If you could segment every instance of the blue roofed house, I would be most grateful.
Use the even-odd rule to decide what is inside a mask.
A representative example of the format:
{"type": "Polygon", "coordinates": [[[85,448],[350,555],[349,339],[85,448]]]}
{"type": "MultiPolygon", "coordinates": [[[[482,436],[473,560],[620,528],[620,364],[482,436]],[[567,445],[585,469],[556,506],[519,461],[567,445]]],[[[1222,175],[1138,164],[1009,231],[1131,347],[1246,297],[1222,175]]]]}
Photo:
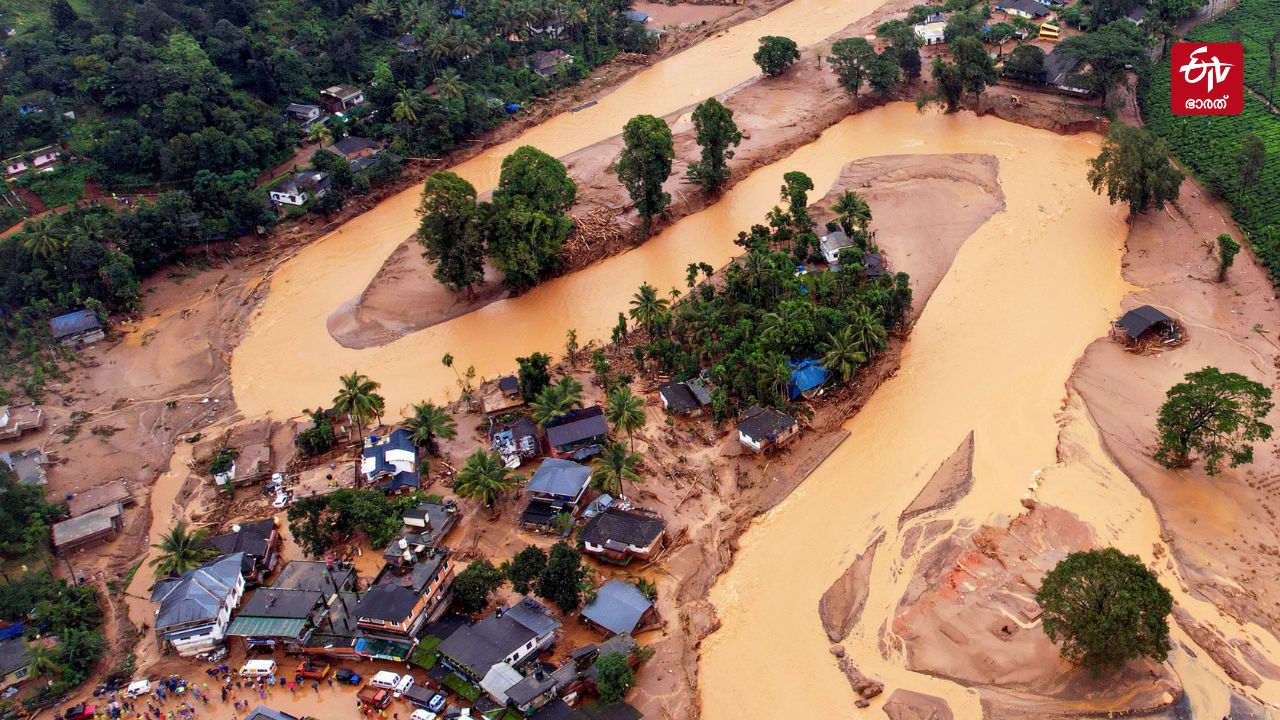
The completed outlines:
{"type": "Polygon", "coordinates": [[[823,386],[827,379],[827,371],[816,358],[810,358],[790,363],[791,374],[788,387],[789,397],[793,401],[800,397],[807,399],[820,395],[823,391],[823,386]]]}
{"type": "Polygon", "coordinates": [[[572,461],[555,458],[546,458],[525,487],[531,499],[520,519],[521,524],[542,527],[549,526],[556,514],[566,512],[576,515],[580,507],[591,477],[591,468],[572,461]]]}
{"type": "Polygon", "coordinates": [[[633,634],[637,630],[655,621],[656,613],[654,605],[634,584],[616,578],[608,581],[596,591],[596,597],[583,607],[581,615],[584,622],[608,635],[623,634],[633,634]]]}
{"type": "Polygon", "coordinates": [[[371,435],[366,442],[363,452],[362,471],[368,481],[375,486],[387,492],[416,489],[419,485],[418,465],[418,447],[413,443],[410,432],[400,427],[387,436],[371,435]]]}
{"type": "Polygon", "coordinates": [[[241,573],[242,555],[237,553],[215,559],[178,577],[160,580],[153,590],[151,601],[160,603],[156,613],[155,630],[166,646],[183,656],[192,656],[209,650],[223,643],[233,610],[239,605],[245,589],[244,579],[241,573]]]}
{"type": "Polygon", "coordinates": [[[89,344],[103,340],[105,335],[102,325],[95,313],[89,309],[83,309],[54,317],[50,321],[50,328],[53,339],[63,345],[70,346],[89,344]]]}

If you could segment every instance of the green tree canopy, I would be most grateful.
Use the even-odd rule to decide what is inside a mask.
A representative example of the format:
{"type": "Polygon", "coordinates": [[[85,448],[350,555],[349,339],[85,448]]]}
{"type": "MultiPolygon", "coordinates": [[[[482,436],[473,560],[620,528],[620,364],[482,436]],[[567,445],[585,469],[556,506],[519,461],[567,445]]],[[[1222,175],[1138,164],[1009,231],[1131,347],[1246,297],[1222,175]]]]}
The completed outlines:
{"type": "Polygon", "coordinates": [[[1144,129],[1120,123],[1112,123],[1099,155],[1091,160],[1087,178],[1096,193],[1104,187],[1111,204],[1121,201],[1128,203],[1131,215],[1144,212],[1151,208],[1162,209],[1165,203],[1178,198],[1183,175],[1169,163],[1167,146],[1161,139],[1144,129]]]}
{"type": "Polygon", "coordinates": [[[411,416],[405,419],[403,425],[411,434],[411,438],[416,445],[425,449],[430,454],[439,454],[435,438],[452,439],[456,434],[456,423],[447,410],[427,401],[413,404],[411,416]]]}
{"type": "Polygon", "coordinates": [[[998,76],[992,59],[978,37],[965,36],[956,40],[951,46],[952,56],[963,80],[964,89],[974,95],[976,105],[980,107],[981,95],[988,86],[995,84],[998,76]]]}
{"type": "Polygon", "coordinates": [[[582,585],[586,575],[586,569],[582,566],[580,553],[563,540],[552,546],[546,566],[537,582],[537,595],[555,603],[564,613],[570,613],[578,609],[581,603],[582,585]]]}
{"type": "Polygon", "coordinates": [[[1145,38],[1141,30],[1126,18],[1104,25],[1095,31],[1066,38],[1058,45],[1058,51],[1068,56],[1076,58],[1089,66],[1088,79],[1092,90],[1101,95],[1105,107],[1109,91],[1123,78],[1128,66],[1138,67],[1147,61],[1145,38]]]}
{"type": "Polygon", "coordinates": [[[780,36],[762,36],[759,41],[759,47],[753,56],[754,61],[765,75],[774,76],[781,74],[801,56],[795,42],[789,38],[780,36]]]}
{"type": "Polygon", "coordinates": [[[341,387],[333,401],[335,413],[349,416],[354,422],[363,441],[363,427],[375,417],[380,417],[385,407],[385,400],[377,391],[380,387],[379,383],[353,370],[350,374],[340,377],[341,387]]]}
{"type": "Polygon", "coordinates": [[[1017,81],[1029,83],[1038,83],[1043,81],[1045,73],[1044,64],[1045,52],[1035,45],[1020,45],[1014,49],[1004,63],[1002,72],[1005,76],[1017,81]]]}
{"type": "Polygon", "coordinates": [[[635,675],[628,662],[627,656],[617,652],[611,652],[600,656],[595,662],[596,678],[597,689],[602,703],[609,705],[621,702],[629,689],[635,685],[635,675]]]}
{"type": "Polygon", "coordinates": [[[861,87],[871,74],[878,58],[874,48],[866,39],[859,37],[839,39],[832,44],[830,62],[836,73],[840,85],[850,95],[857,99],[861,87]]]}
{"type": "Polygon", "coordinates": [[[647,234],[653,215],[661,214],[670,203],[670,195],[661,189],[671,172],[674,150],[671,131],[664,121],[651,115],[637,115],[627,122],[623,132],[624,147],[617,165],[617,173],[643,221],[643,233],[647,234]]]}
{"type": "Polygon", "coordinates": [[[38,486],[21,483],[15,473],[5,463],[0,463],[0,492],[6,501],[0,505],[0,557],[17,558],[37,548],[43,548],[49,536],[49,527],[63,515],[63,506],[46,502],[43,489],[38,486]]]}
{"type": "Polygon", "coordinates": [[[421,219],[416,236],[424,248],[425,257],[437,265],[432,274],[440,283],[455,291],[466,289],[469,293],[473,293],[473,285],[483,280],[484,262],[484,249],[483,238],[477,222],[478,211],[475,188],[466,180],[449,171],[442,171],[429,176],[424,184],[420,204],[417,211],[421,219]]]}
{"type": "Polygon", "coordinates": [[[510,562],[503,563],[502,568],[514,591],[521,594],[526,594],[530,591],[533,584],[540,576],[547,566],[547,553],[537,546],[529,545],[515,555],[510,562]]]}
{"type": "Polygon", "coordinates": [[[486,507],[492,508],[497,499],[514,488],[517,482],[523,478],[506,467],[499,455],[481,450],[477,450],[467,458],[466,463],[456,476],[454,491],[459,497],[476,500],[486,507]]]}
{"type": "Polygon", "coordinates": [[[731,174],[726,161],[733,158],[734,152],[729,146],[737,146],[741,141],[742,137],[733,119],[733,112],[713,97],[698,105],[692,115],[697,142],[701,148],[700,160],[689,164],[687,177],[709,193],[717,193],[731,174]]]}
{"type": "Polygon", "coordinates": [[[1253,441],[1269,439],[1273,428],[1263,421],[1273,407],[1270,388],[1236,373],[1224,373],[1217,368],[1207,367],[1186,375],[1185,381],[1173,386],[1159,412],[1157,425],[1160,443],[1154,457],[1168,468],[1185,467],[1191,464],[1193,453],[1199,453],[1205,464],[1205,473],[1215,475],[1226,458],[1232,467],[1253,461],[1253,441]]]}
{"type": "Polygon", "coordinates": [[[490,256],[504,276],[504,284],[516,291],[527,289],[562,267],[563,244],[573,229],[573,221],[565,213],[571,208],[576,197],[576,186],[559,160],[531,146],[522,146],[503,160],[501,175],[491,203],[481,206],[480,223],[490,256]]]}
{"type": "Polygon", "coordinates": [[[1130,660],[1144,655],[1162,663],[1170,649],[1167,617],[1172,608],[1172,596],[1137,556],[1126,556],[1114,548],[1070,553],[1045,577],[1035,598],[1043,609],[1042,622],[1045,633],[1053,641],[1060,644],[1063,657],[1097,675],[1106,670],[1119,670],[1130,660]]]}
{"type": "Polygon", "coordinates": [[[1240,245],[1229,233],[1222,233],[1217,238],[1217,242],[1219,253],[1219,266],[1217,278],[1219,282],[1225,281],[1228,269],[1232,266],[1235,257],[1241,249],[1240,245]]]}
{"type": "Polygon", "coordinates": [[[636,470],[644,459],[640,454],[632,451],[626,446],[620,443],[610,443],[603,448],[591,478],[593,486],[602,492],[618,497],[625,497],[625,482],[642,483],[643,479],[636,470]]]}
{"type": "Polygon", "coordinates": [[[197,567],[205,561],[217,555],[217,551],[204,545],[208,535],[208,529],[189,529],[185,522],[178,522],[169,532],[162,536],[161,541],[152,545],[159,553],[148,562],[155,569],[158,577],[177,576],[197,567]]]}
{"type": "Polygon", "coordinates": [[[456,575],[452,587],[454,598],[454,606],[460,613],[473,614],[482,610],[487,606],[489,595],[501,585],[504,579],[504,574],[488,560],[482,559],[473,562],[456,575]]]}
{"type": "Polygon", "coordinates": [[[518,366],[518,380],[521,393],[527,401],[532,400],[550,383],[549,367],[551,360],[550,356],[540,352],[534,352],[530,356],[516,358],[518,366]]]}

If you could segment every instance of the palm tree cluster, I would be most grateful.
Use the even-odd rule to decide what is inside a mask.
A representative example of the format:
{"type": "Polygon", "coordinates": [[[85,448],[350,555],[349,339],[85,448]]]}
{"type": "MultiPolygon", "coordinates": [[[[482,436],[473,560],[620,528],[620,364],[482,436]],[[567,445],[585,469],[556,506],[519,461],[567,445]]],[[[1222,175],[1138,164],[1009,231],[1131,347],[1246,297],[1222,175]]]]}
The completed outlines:
{"type": "Polygon", "coordinates": [[[433,455],[439,455],[436,438],[448,440],[456,437],[456,422],[446,410],[430,402],[424,401],[413,405],[411,416],[405,419],[403,425],[409,432],[414,443],[433,455]]]}
{"type": "Polygon", "coordinates": [[[543,426],[566,415],[574,409],[582,407],[583,401],[583,385],[570,375],[564,375],[555,383],[544,387],[530,404],[533,421],[543,426]]]}
{"type": "MultiPolygon", "coordinates": [[[[645,333],[645,341],[637,347],[637,359],[653,360],[652,369],[686,378],[708,370],[713,387],[713,408],[720,417],[755,403],[777,405],[786,401],[792,362],[816,357],[839,383],[852,379],[860,367],[887,346],[889,332],[906,324],[911,305],[911,291],[906,274],[866,276],[858,264],[848,263],[836,271],[795,274],[796,247],[813,242],[812,220],[797,219],[788,211],[776,207],[770,214],[770,223],[740,234],[737,242],[747,251],[726,269],[722,283],[695,283],[700,267],[690,268],[690,296],[673,304],[648,283],[641,285],[630,304],[629,317],[645,333]]],[[[867,251],[875,250],[865,239],[871,212],[864,200],[852,192],[839,194],[834,211],[840,223],[856,235],[861,234],[867,251]]],[[[615,428],[624,430],[620,410],[609,418],[615,428]]],[[[792,203],[802,207],[806,200],[800,196],[792,203]]],[[[803,181],[792,184],[803,190],[803,181]]]]}
{"type": "Polygon", "coordinates": [[[516,487],[523,477],[506,467],[502,459],[498,454],[478,449],[468,457],[463,467],[459,470],[455,479],[454,492],[460,497],[477,501],[486,507],[492,509],[499,498],[516,487]]]}

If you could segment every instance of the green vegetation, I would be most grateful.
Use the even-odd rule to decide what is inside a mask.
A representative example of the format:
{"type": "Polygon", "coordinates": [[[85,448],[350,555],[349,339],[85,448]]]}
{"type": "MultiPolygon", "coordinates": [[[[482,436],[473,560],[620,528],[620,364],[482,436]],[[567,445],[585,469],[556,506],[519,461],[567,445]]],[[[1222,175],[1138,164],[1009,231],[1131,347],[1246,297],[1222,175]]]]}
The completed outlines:
{"type": "MultiPolygon", "coordinates": [[[[781,407],[787,400],[786,390],[790,377],[789,361],[827,354],[827,340],[846,326],[855,326],[856,349],[869,358],[883,349],[887,331],[906,324],[912,296],[906,274],[863,277],[862,266],[864,253],[876,251],[866,233],[854,232],[855,246],[844,251],[839,270],[813,272],[797,277],[795,263],[821,260],[812,222],[806,211],[808,179],[801,173],[788,174],[779,195],[788,205],[769,212],[769,225],[755,225],[735,241],[747,251],[725,270],[722,283],[701,282],[674,306],[643,285],[632,302],[632,315],[646,336],[637,348],[651,371],[673,374],[677,379],[692,377],[707,369],[712,387],[712,409],[718,418],[728,417],[756,403],[781,407]]],[[[849,201],[849,221],[862,225],[871,216],[849,201]]]]}
{"type": "Polygon", "coordinates": [[[545,386],[530,403],[531,418],[542,427],[566,415],[574,409],[583,406],[583,387],[576,379],[568,375],[564,375],[554,384],[545,386]]]}
{"type": "Polygon", "coordinates": [[[602,703],[608,705],[622,701],[626,693],[635,683],[635,675],[629,665],[627,656],[621,653],[611,652],[600,656],[595,662],[595,666],[597,674],[597,689],[602,703]]]}
{"type": "Polygon", "coordinates": [[[434,456],[439,452],[436,441],[437,438],[448,440],[456,437],[456,423],[447,410],[427,401],[413,404],[411,416],[405,419],[403,425],[410,433],[414,443],[434,456]]]}
{"type": "Polygon", "coordinates": [[[889,45],[885,52],[890,54],[898,64],[904,82],[913,83],[921,76],[922,62],[919,50],[922,42],[909,24],[900,20],[892,20],[877,26],[876,35],[888,41],[889,45]]]}
{"type": "Polygon", "coordinates": [[[160,552],[148,562],[160,577],[175,577],[199,566],[207,560],[217,555],[217,550],[203,546],[210,532],[205,528],[189,529],[185,522],[179,522],[167,533],[162,537],[160,542],[151,546],[160,552]]]}
{"type": "Polygon", "coordinates": [[[619,443],[610,443],[604,447],[590,479],[594,488],[619,498],[625,496],[624,482],[643,483],[643,478],[637,471],[645,458],[640,454],[619,443]]]}
{"type": "Polygon", "coordinates": [[[759,49],[753,54],[753,59],[765,75],[774,76],[781,74],[801,56],[795,42],[789,38],[778,36],[762,36],[759,41],[759,49]]]}
{"type": "Polygon", "coordinates": [[[539,352],[534,352],[530,356],[516,358],[518,366],[518,381],[521,393],[527,401],[537,397],[550,382],[549,368],[551,360],[550,356],[539,352]]]}
{"type": "Polygon", "coordinates": [[[1270,388],[1239,374],[1222,372],[1216,368],[1207,368],[1186,374],[1185,381],[1170,388],[1158,416],[1159,445],[1154,458],[1167,467],[1186,467],[1191,464],[1193,451],[1203,458],[1207,475],[1216,475],[1223,459],[1229,459],[1231,468],[1253,461],[1252,442],[1270,438],[1273,427],[1263,422],[1273,406],[1270,388]]]}
{"type": "Polygon", "coordinates": [[[623,130],[624,147],[616,166],[619,180],[627,190],[632,201],[643,222],[642,234],[647,235],[653,216],[664,212],[670,201],[670,195],[663,190],[663,184],[670,175],[674,154],[673,141],[670,129],[662,119],[649,115],[638,115],[629,120],[623,130]]]}
{"type": "Polygon", "coordinates": [[[442,680],[442,684],[451,691],[468,701],[473,702],[483,693],[481,689],[464,678],[454,673],[450,673],[442,680]]]}
{"type": "Polygon", "coordinates": [[[883,95],[893,90],[901,80],[899,64],[901,54],[892,48],[886,48],[884,52],[878,54],[870,43],[864,37],[838,39],[832,46],[830,60],[841,85],[849,95],[857,99],[862,83],[868,82],[877,93],[883,95]]]}
{"type": "Polygon", "coordinates": [[[1219,254],[1219,264],[1217,278],[1219,282],[1225,281],[1228,270],[1232,265],[1235,257],[1241,249],[1241,247],[1230,234],[1222,233],[1217,238],[1217,243],[1219,254]]]}
{"type": "Polygon", "coordinates": [[[85,186],[90,174],[90,167],[82,164],[73,164],[59,167],[48,172],[30,173],[19,179],[19,184],[30,189],[37,194],[47,207],[56,208],[73,203],[83,198],[85,194],[85,186]]]}
{"type": "Polygon", "coordinates": [[[420,638],[417,645],[409,659],[410,663],[424,670],[431,670],[438,661],[438,655],[437,648],[444,639],[431,635],[427,635],[420,638]]]}
{"type": "Polygon", "coordinates": [[[1029,83],[1038,83],[1043,81],[1045,73],[1044,60],[1046,53],[1038,47],[1033,45],[1020,45],[1013,50],[1010,55],[1004,62],[1002,68],[1003,75],[1014,80],[1029,83]]]}
{"type": "Polygon", "coordinates": [[[543,572],[547,564],[547,553],[535,545],[529,545],[518,553],[509,561],[502,564],[501,569],[511,583],[514,591],[521,594],[527,594],[530,590],[532,585],[543,572]]]}
{"type": "Polygon", "coordinates": [[[470,614],[478,612],[487,605],[489,595],[500,586],[505,578],[504,573],[487,560],[481,559],[471,563],[455,577],[453,585],[454,605],[459,612],[470,614]]]}
{"type": "Polygon", "coordinates": [[[340,415],[347,415],[355,424],[363,446],[364,428],[374,417],[380,417],[385,407],[385,400],[377,391],[380,387],[379,383],[353,370],[350,374],[340,377],[341,388],[333,400],[334,412],[340,415]]]}
{"type": "Polygon", "coordinates": [[[459,470],[455,480],[454,491],[460,498],[473,499],[491,509],[497,500],[506,493],[511,491],[523,479],[522,475],[516,474],[506,467],[501,457],[495,453],[477,450],[468,457],[464,466],[459,470]]]}
{"type": "Polygon", "coordinates": [[[101,656],[105,643],[101,630],[103,616],[95,585],[76,586],[42,572],[28,572],[18,579],[0,584],[0,619],[25,623],[28,640],[52,636],[58,638],[58,645],[45,656],[45,669],[52,674],[49,684],[39,683],[38,698],[58,698],[73,690],[88,679],[101,656]]]}
{"type": "Polygon", "coordinates": [[[0,492],[6,501],[0,505],[0,557],[7,559],[20,559],[34,552],[42,552],[47,546],[50,525],[61,517],[65,507],[46,502],[43,488],[38,486],[22,484],[7,464],[0,463],[0,492]]]}
{"type": "Polygon", "coordinates": [[[1085,76],[1089,81],[1090,89],[1101,96],[1105,108],[1109,91],[1122,80],[1129,67],[1142,68],[1147,64],[1146,37],[1138,27],[1125,18],[1107,24],[1092,32],[1067,38],[1060,43],[1058,50],[1066,55],[1077,58],[1089,67],[1089,71],[1085,76]]]}
{"type": "Polygon", "coordinates": [[[379,489],[342,489],[328,495],[300,498],[290,506],[287,514],[291,535],[307,554],[317,557],[361,531],[367,536],[372,547],[381,548],[393,542],[401,526],[401,517],[404,511],[419,504],[423,498],[419,492],[391,498],[379,489]]]}
{"type": "MultiPolygon", "coordinates": [[[[1165,140],[1181,164],[1214,192],[1231,203],[1234,219],[1240,225],[1258,257],[1275,282],[1280,282],[1280,195],[1273,191],[1280,183],[1280,118],[1261,100],[1246,91],[1242,115],[1197,117],[1173,115],[1170,107],[1169,66],[1167,61],[1141,75],[1139,88],[1145,127],[1165,140]],[[1241,166],[1241,158],[1252,158],[1248,169],[1241,166]]],[[[1237,9],[1191,31],[1185,39],[1205,42],[1237,40],[1245,47],[1245,80],[1248,87],[1262,97],[1274,97],[1277,44],[1280,40],[1280,0],[1243,0],[1237,9]]]]}
{"type": "Polygon", "coordinates": [[[553,545],[549,554],[546,566],[539,576],[536,585],[536,591],[538,595],[554,603],[565,613],[570,613],[578,609],[581,603],[583,586],[587,571],[582,565],[580,553],[563,540],[553,545]]]}
{"type": "Polygon", "coordinates": [[[1100,193],[1104,187],[1111,204],[1121,201],[1128,203],[1131,215],[1145,212],[1150,208],[1161,209],[1165,203],[1178,199],[1183,175],[1169,163],[1168,149],[1162,141],[1147,130],[1121,123],[1113,123],[1110,128],[1099,155],[1091,161],[1087,177],[1094,191],[1100,193]]]}
{"type": "Polygon", "coordinates": [[[733,112],[713,97],[696,106],[692,115],[697,141],[701,149],[700,159],[689,164],[687,178],[711,194],[716,194],[730,175],[726,161],[733,158],[734,152],[729,146],[736,146],[741,142],[742,136],[733,120],[733,112]]]}
{"type": "Polygon", "coordinates": [[[335,446],[336,440],[331,423],[320,409],[310,414],[312,427],[301,431],[294,438],[294,443],[304,457],[312,457],[325,454],[335,446]]]}
{"type": "Polygon", "coordinates": [[[1061,656],[1098,676],[1105,670],[1120,670],[1130,659],[1145,656],[1163,663],[1170,649],[1167,617],[1172,607],[1171,595],[1137,556],[1126,556],[1114,548],[1070,554],[1045,576],[1035,600],[1043,607],[1042,623],[1046,635],[1061,646],[1061,656]]]}

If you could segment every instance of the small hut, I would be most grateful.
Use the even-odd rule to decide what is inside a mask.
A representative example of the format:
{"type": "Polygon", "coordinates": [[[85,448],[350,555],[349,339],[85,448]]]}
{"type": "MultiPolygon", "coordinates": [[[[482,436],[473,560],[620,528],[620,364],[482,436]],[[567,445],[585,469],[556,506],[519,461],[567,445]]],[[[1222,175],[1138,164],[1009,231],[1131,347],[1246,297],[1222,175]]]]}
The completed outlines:
{"type": "Polygon", "coordinates": [[[1180,344],[1184,339],[1181,328],[1177,322],[1158,309],[1148,305],[1143,305],[1127,312],[1114,324],[1114,333],[1130,350],[1141,350],[1153,345],[1160,346],[1170,346],[1180,344]]]}

